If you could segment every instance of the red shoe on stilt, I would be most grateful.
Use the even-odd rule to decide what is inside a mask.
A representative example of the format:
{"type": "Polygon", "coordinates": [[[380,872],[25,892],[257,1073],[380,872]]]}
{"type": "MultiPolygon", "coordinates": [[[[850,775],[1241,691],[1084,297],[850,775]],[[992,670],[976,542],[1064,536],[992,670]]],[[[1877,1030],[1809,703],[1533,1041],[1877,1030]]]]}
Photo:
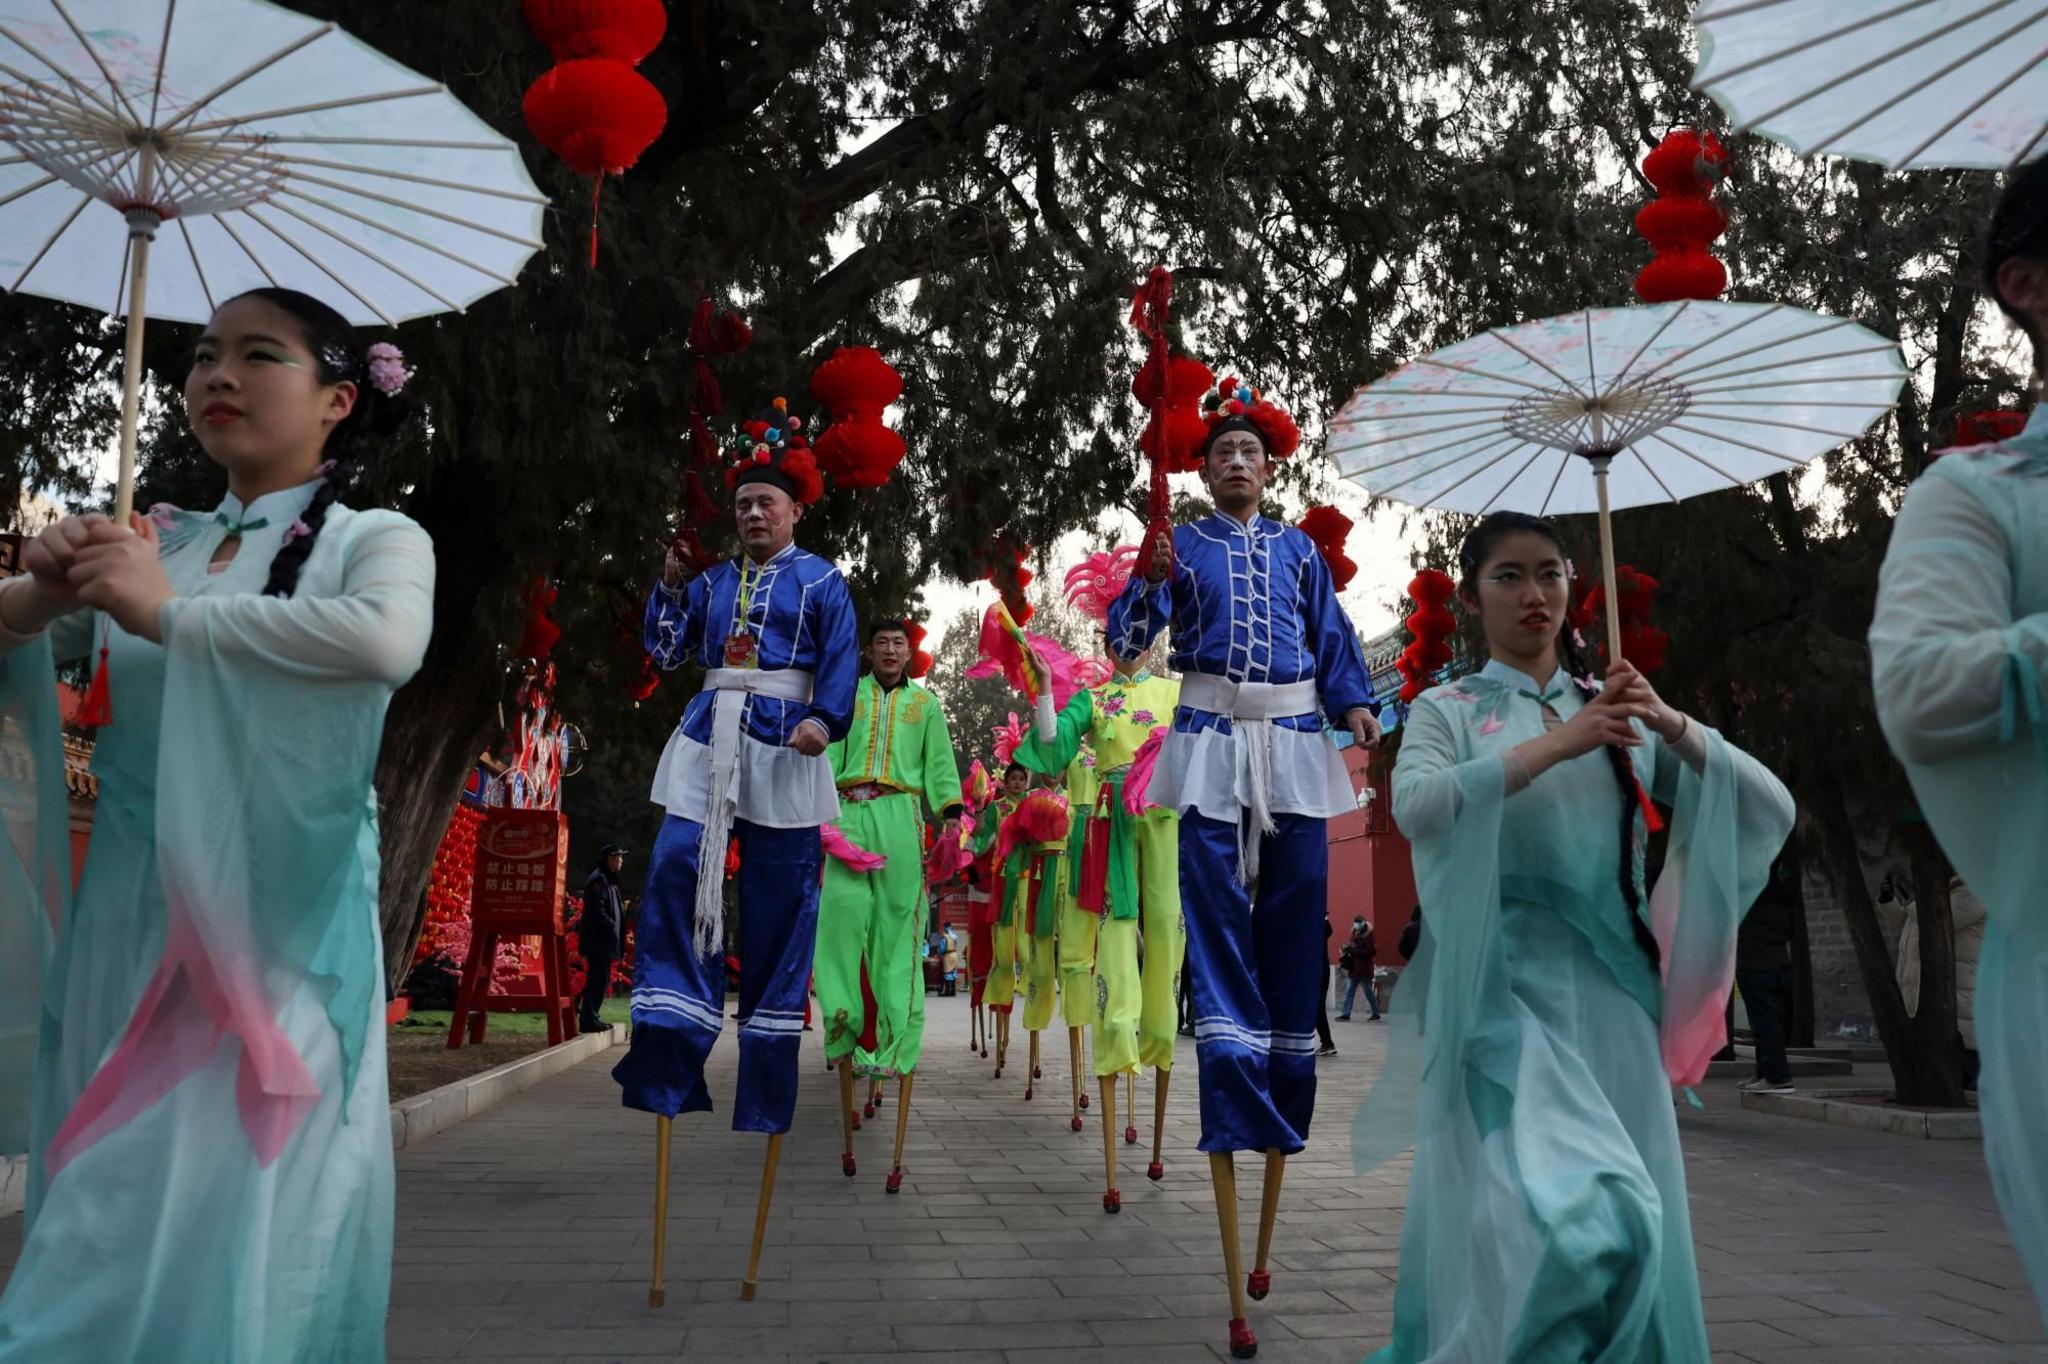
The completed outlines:
{"type": "Polygon", "coordinates": [[[1032,1074],[1034,1079],[1042,1078],[1042,1067],[1034,1065],[1032,1074]]]}
{"type": "Polygon", "coordinates": [[[1247,1277],[1247,1295],[1255,1301],[1262,1301],[1269,1295],[1271,1284],[1271,1273],[1266,1270],[1252,1270],[1247,1277]]]}
{"type": "Polygon", "coordinates": [[[1105,1192],[1102,1201],[1104,1213],[1115,1214],[1120,1212],[1121,1204],[1120,1190],[1111,1189],[1105,1192]]]}
{"type": "Polygon", "coordinates": [[[856,1157],[851,1153],[842,1153],[842,1170],[844,1175],[850,1178],[855,1176],[857,1172],[856,1157]]]}
{"type": "Polygon", "coordinates": [[[1084,1091],[1079,1098],[1079,1106],[1084,1110],[1090,1107],[1090,1102],[1089,1097],[1084,1091]]]}
{"type": "Polygon", "coordinates": [[[1256,1337],[1244,1318],[1234,1318],[1229,1323],[1231,1357],[1238,1359],[1249,1359],[1256,1356],[1258,1346],[1256,1337]]]}
{"type": "Polygon", "coordinates": [[[1147,1177],[1151,1180],[1156,1182],[1163,1179],[1164,1167],[1162,1162],[1154,1161],[1148,1166],[1147,1177]]]}
{"type": "Polygon", "coordinates": [[[902,1184],[902,1171],[898,1169],[892,1171],[885,1182],[885,1192],[889,1194],[895,1194],[899,1192],[902,1184]]]}
{"type": "Polygon", "coordinates": [[[862,1117],[872,1119],[875,1115],[875,1106],[871,1103],[863,1104],[862,1113],[862,1117]]]}
{"type": "Polygon", "coordinates": [[[1027,1081],[1027,1087],[1024,1094],[1025,1101],[1032,1100],[1034,1091],[1031,1084],[1027,1081]]]}
{"type": "Polygon", "coordinates": [[[858,1113],[853,1113],[850,1118],[851,1129],[855,1131],[861,1130],[862,1119],[858,1113]]]}
{"type": "Polygon", "coordinates": [[[1077,1114],[1071,1118],[1070,1129],[1076,1132],[1083,1130],[1083,1119],[1077,1114]]]}
{"type": "Polygon", "coordinates": [[[1127,1144],[1136,1144],[1138,1140],[1138,1132],[1134,1125],[1132,1126],[1127,1126],[1124,1133],[1124,1139],[1127,1144]]]}

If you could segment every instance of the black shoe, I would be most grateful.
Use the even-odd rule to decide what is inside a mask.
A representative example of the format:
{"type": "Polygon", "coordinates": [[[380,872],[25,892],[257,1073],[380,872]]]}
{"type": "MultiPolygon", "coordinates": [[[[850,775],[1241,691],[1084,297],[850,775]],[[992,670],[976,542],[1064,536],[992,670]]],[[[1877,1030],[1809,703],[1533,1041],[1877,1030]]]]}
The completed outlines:
{"type": "Polygon", "coordinates": [[[1320,1047],[1317,1052],[1317,1056],[1334,1056],[1338,1054],[1337,1049],[1333,1044],[1320,1047]]]}
{"type": "Polygon", "coordinates": [[[1350,1021],[1351,1017],[1350,1013],[1345,1013],[1336,1016],[1336,1021],[1350,1021]]]}
{"type": "Polygon", "coordinates": [[[1382,1021],[1384,1015],[1377,1013],[1370,1015],[1368,1021],[1382,1021]]]}

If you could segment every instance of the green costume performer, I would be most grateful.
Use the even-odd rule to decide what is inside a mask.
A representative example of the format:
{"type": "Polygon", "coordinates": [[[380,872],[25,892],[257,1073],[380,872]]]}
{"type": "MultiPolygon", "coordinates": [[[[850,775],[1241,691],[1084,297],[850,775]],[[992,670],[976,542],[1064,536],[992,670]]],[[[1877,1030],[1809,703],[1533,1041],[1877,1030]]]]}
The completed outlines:
{"type": "MultiPolygon", "coordinates": [[[[857,849],[887,858],[877,870],[859,872],[837,857],[826,857],[814,965],[827,1060],[839,1063],[849,1145],[842,1164],[852,1173],[850,1142],[852,1073],[906,1077],[898,1105],[908,1104],[908,1076],[918,1067],[924,1030],[925,996],[920,956],[927,918],[923,849],[923,804],[951,820],[961,811],[961,785],[941,702],[923,686],[905,679],[886,689],[872,673],[859,681],[850,732],[827,750],[841,802],[838,828],[857,849]],[[873,1052],[857,1047],[868,1022],[860,989],[863,963],[876,1006],[873,1052]]],[[[900,1187],[900,1132],[905,1122],[900,1107],[898,1168],[890,1173],[890,1192],[900,1187]]]]}
{"type": "MultiPolygon", "coordinates": [[[[1058,772],[1076,760],[1085,742],[1094,748],[1098,793],[1085,821],[1086,861],[1103,869],[1095,959],[1095,1072],[1102,1083],[1106,1145],[1114,1130],[1115,1077],[1150,1065],[1157,1070],[1154,1153],[1148,1173],[1154,1180],[1163,1176],[1160,1136],[1177,1026],[1177,989],[1184,949],[1179,880],[1178,817],[1171,809],[1153,809],[1135,818],[1124,809],[1123,790],[1134,757],[1156,727],[1170,724],[1178,701],[1179,685],[1141,669],[1074,696],[1058,716],[1055,736],[1047,742],[1032,734],[1017,749],[1014,760],[1038,772],[1058,772]],[[1143,970],[1139,968],[1138,935],[1142,925],[1145,948],[1143,970]]],[[[1106,1160],[1105,1210],[1120,1208],[1112,1149],[1106,1160]]],[[[1127,1143],[1137,1140],[1134,1123],[1125,1132],[1127,1143]]]]}
{"type": "Polygon", "coordinates": [[[1050,786],[1044,786],[1021,802],[1011,818],[1030,827],[1013,835],[1014,845],[1004,862],[1003,893],[996,926],[1000,936],[1006,928],[1014,934],[1019,971],[1024,989],[1024,1024],[1029,1034],[1029,1061],[1025,1099],[1034,1097],[1034,1081],[1041,1077],[1039,1033],[1051,1022],[1055,1006],[1057,957],[1055,934],[1061,900],[1068,887],[1067,849],[1073,823],[1065,795],[1050,786]],[[1057,826],[1056,836],[1040,837],[1048,821],[1057,826]]]}
{"type": "Polygon", "coordinates": [[[1078,759],[1067,767],[1067,795],[1076,816],[1068,842],[1067,873],[1062,885],[1057,914],[1058,967],[1062,1020],[1074,1030],[1091,1024],[1094,1010],[1094,973],[1099,916],[1080,906],[1081,876],[1084,857],[1087,815],[1095,806],[1100,783],[1096,775],[1096,757],[1085,743],[1078,759]]]}

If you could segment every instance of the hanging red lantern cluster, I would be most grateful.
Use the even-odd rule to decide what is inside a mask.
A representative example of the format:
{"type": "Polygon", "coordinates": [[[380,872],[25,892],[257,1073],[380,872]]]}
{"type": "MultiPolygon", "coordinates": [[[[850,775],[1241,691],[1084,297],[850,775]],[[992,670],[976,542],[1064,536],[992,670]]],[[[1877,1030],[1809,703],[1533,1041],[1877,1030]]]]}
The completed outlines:
{"type": "Polygon", "coordinates": [[[605,175],[624,174],[661,134],[669,111],[660,91],[634,69],[663,40],[667,21],[664,0],[524,0],[523,9],[530,28],[549,48],[556,64],[527,90],[523,104],[524,117],[534,136],[579,174],[594,179],[590,256],[594,268],[598,249],[597,209],[605,175]]]}
{"type": "Polygon", "coordinates": [[[883,411],[903,394],[903,378],[874,348],[842,346],[816,368],[809,383],[812,397],[826,413],[831,423],[814,442],[813,452],[823,470],[839,488],[873,489],[883,486],[906,453],[905,440],[883,422],[883,411]]]}
{"type": "MultiPolygon", "coordinates": [[[[1616,584],[1620,607],[1619,631],[1623,656],[1645,675],[1659,670],[1664,662],[1671,637],[1651,623],[1659,581],[1627,564],[1616,567],[1616,584]]],[[[1604,586],[1591,582],[1575,592],[1575,602],[1568,612],[1567,624],[1588,638],[1595,637],[1595,622],[1604,619],[1606,596],[1604,586]]],[[[1604,630],[1600,630],[1593,654],[1603,672],[1607,665],[1604,630]]]]}
{"type": "Polygon", "coordinates": [[[558,596],[558,590],[543,577],[536,577],[523,594],[528,608],[515,657],[538,662],[546,659],[560,638],[561,630],[550,618],[549,611],[558,596]]]}
{"type": "Polygon", "coordinates": [[[1727,229],[1726,217],[1712,195],[1726,171],[1728,156],[1712,134],[1682,128],[1669,133],[1643,161],[1642,172],[1659,194],[1638,212],[1634,227],[1653,247],[1653,258],[1639,273],[1634,284],[1638,297],[1648,304],[1687,299],[1712,301],[1728,287],[1726,266],[1711,254],[1711,245],[1727,229]]]}
{"type": "Polygon", "coordinates": [[[1418,606],[1404,622],[1413,639],[1397,660],[1396,669],[1404,681],[1399,695],[1402,703],[1410,703],[1431,685],[1432,677],[1451,662],[1455,654],[1450,640],[1456,629],[1456,620],[1448,605],[1455,593],[1455,584],[1450,577],[1437,569],[1423,569],[1407,584],[1407,594],[1418,606]]]}
{"type": "Polygon", "coordinates": [[[1349,533],[1354,527],[1354,521],[1333,505],[1321,504],[1310,508],[1297,526],[1313,541],[1329,569],[1334,589],[1341,593],[1357,573],[1357,566],[1344,552],[1349,533]]]}
{"type": "Polygon", "coordinates": [[[921,679],[929,673],[935,661],[933,655],[923,647],[928,635],[926,628],[921,622],[911,620],[908,624],[908,635],[912,656],[907,675],[914,679],[921,679]]]}
{"type": "Polygon", "coordinates": [[[2006,441],[2016,437],[2024,430],[2027,419],[2026,412],[2010,409],[1991,409],[1958,414],[1955,434],[1950,448],[1963,448],[2006,441]]]}

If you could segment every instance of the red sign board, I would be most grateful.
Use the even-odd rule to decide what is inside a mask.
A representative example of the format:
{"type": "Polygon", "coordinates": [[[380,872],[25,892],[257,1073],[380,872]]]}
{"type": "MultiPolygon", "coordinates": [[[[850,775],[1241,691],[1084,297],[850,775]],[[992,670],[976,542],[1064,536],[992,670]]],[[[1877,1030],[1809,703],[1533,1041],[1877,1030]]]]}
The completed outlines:
{"type": "Polygon", "coordinates": [[[516,921],[533,933],[561,927],[561,908],[566,888],[568,847],[568,823],[566,815],[554,810],[494,807],[488,810],[485,822],[478,833],[471,908],[476,922],[488,918],[509,928],[516,921]]]}

